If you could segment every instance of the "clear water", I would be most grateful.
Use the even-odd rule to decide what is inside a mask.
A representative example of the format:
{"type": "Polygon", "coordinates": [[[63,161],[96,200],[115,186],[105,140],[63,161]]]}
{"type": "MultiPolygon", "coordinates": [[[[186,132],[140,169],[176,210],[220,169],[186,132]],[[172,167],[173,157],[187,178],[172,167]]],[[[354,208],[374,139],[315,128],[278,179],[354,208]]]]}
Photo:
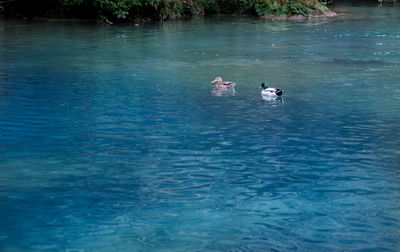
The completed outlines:
{"type": "Polygon", "coordinates": [[[396,8],[357,7],[341,9],[352,14],[344,18],[301,22],[272,21],[232,17],[198,19],[139,26],[104,26],[91,24],[0,21],[0,251],[263,251],[267,250],[332,251],[354,250],[400,251],[400,78],[400,10],[396,8]],[[266,79],[272,86],[284,89],[283,100],[263,100],[258,85],[266,79]],[[217,76],[237,83],[235,93],[214,92],[210,83],[217,76]]]}

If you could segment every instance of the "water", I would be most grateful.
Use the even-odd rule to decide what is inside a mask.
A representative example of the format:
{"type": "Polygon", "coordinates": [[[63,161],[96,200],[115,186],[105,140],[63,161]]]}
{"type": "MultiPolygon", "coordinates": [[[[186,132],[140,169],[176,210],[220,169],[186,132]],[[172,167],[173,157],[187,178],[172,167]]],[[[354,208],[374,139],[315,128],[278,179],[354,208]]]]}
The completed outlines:
{"type": "Polygon", "coordinates": [[[248,18],[227,17],[186,20],[162,24],[147,24],[140,26],[104,26],[91,24],[0,21],[0,251],[288,251],[333,251],[354,250],[399,251],[400,229],[400,114],[400,10],[395,8],[356,7],[341,9],[352,15],[335,19],[300,22],[271,21],[248,18]],[[284,90],[283,100],[263,100],[257,87],[264,80],[284,90]],[[214,92],[210,83],[217,76],[237,83],[235,93],[214,92]]]}

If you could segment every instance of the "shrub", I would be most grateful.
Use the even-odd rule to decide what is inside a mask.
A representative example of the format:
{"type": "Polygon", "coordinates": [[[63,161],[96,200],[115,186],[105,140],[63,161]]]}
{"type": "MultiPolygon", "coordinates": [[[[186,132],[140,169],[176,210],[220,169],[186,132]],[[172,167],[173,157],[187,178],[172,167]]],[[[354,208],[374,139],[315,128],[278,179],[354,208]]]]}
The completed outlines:
{"type": "Polygon", "coordinates": [[[216,0],[96,0],[92,1],[88,0],[62,0],[64,6],[78,6],[91,4],[97,9],[99,18],[102,20],[110,20],[118,22],[119,21],[123,22],[127,20],[147,18],[164,20],[182,16],[183,15],[197,16],[207,13],[215,13],[219,12],[219,7],[216,0]]]}
{"type": "Polygon", "coordinates": [[[11,13],[19,13],[23,16],[30,17],[38,16],[47,17],[73,17],[96,18],[104,22],[139,22],[144,19],[160,20],[171,19],[182,16],[195,16],[216,13],[225,13],[256,14],[260,16],[275,15],[301,15],[306,16],[316,13],[322,13],[328,10],[325,5],[316,0],[34,0],[15,0],[6,5],[5,12],[9,9],[11,13]]]}
{"type": "Polygon", "coordinates": [[[328,8],[317,0],[256,0],[255,7],[256,13],[260,16],[267,16],[272,15],[285,16],[296,15],[309,16],[315,13],[323,13],[329,10],[328,8]]]}

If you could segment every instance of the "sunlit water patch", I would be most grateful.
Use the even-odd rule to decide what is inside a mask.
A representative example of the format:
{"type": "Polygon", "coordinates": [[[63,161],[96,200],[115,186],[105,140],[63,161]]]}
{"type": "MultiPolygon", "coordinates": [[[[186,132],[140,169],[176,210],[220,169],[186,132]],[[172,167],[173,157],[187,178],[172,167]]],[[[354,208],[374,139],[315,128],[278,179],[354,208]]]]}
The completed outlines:
{"type": "Polygon", "coordinates": [[[400,11],[392,8],[351,8],[352,17],[302,22],[273,21],[228,17],[187,20],[161,24],[146,24],[139,27],[0,21],[0,251],[261,251],[270,250],[331,251],[354,250],[398,251],[400,236],[400,132],[400,83],[398,75],[400,63],[400,11]],[[280,99],[262,98],[258,88],[262,80],[285,91],[280,99]],[[234,90],[215,90],[209,82],[217,76],[237,83],[234,90]]]}

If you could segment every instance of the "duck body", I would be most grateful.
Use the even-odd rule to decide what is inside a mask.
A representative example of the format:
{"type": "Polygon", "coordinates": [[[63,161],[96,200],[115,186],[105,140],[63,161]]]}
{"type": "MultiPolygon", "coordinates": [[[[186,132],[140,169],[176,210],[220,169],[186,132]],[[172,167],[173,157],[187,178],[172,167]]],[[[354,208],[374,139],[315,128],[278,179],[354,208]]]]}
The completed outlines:
{"type": "Polygon", "coordinates": [[[236,84],[234,82],[222,81],[222,78],[221,77],[217,77],[210,83],[216,83],[215,86],[217,88],[233,88],[236,84]]]}
{"type": "Polygon", "coordinates": [[[265,82],[263,82],[260,86],[263,90],[261,92],[262,95],[266,96],[275,97],[282,96],[283,92],[283,90],[279,88],[269,88],[265,82]]]}
{"type": "Polygon", "coordinates": [[[283,93],[282,89],[274,88],[268,88],[261,91],[262,96],[263,95],[277,97],[282,95],[283,93]]]}

